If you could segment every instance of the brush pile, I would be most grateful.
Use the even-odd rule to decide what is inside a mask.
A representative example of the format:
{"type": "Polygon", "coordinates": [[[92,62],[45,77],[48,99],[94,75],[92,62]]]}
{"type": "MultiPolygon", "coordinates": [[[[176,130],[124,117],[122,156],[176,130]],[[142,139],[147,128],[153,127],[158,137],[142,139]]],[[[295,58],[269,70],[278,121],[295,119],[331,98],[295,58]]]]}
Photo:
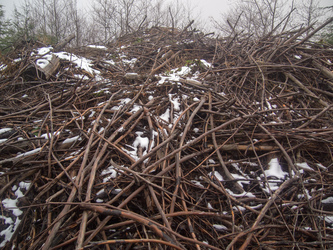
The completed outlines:
{"type": "Polygon", "coordinates": [[[0,240],[2,249],[178,249],[255,249],[316,248],[327,249],[333,246],[333,98],[333,48],[309,40],[320,28],[305,36],[307,29],[266,37],[256,41],[243,37],[215,39],[196,31],[153,28],[144,32],[128,35],[105,46],[92,46],[60,52],[51,47],[27,46],[2,59],[0,86],[0,193],[1,197],[0,240]]]}

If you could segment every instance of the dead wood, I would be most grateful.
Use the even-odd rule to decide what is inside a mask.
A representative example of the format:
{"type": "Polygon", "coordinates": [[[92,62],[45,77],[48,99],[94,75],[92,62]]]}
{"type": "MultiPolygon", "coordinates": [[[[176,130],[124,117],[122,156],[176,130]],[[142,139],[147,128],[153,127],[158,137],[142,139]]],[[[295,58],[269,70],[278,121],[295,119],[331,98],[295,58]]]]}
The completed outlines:
{"type": "MultiPolygon", "coordinates": [[[[191,23],[182,30],[158,27],[124,36],[103,47],[91,47],[55,52],[64,47],[25,49],[16,52],[16,56],[3,62],[8,66],[0,72],[0,193],[2,201],[1,230],[16,231],[8,240],[2,234],[3,249],[91,249],[95,248],[116,249],[182,249],[309,248],[329,248],[333,246],[331,209],[333,196],[332,151],[333,140],[332,113],[332,71],[333,51],[331,47],[310,41],[311,37],[332,20],[328,20],[325,24],[306,35],[310,27],[253,40],[240,34],[224,39],[213,38],[191,29],[191,23]],[[40,67],[40,60],[51,59],[45,67],[40,67]]],[[[71,36],[61,46],[70,42],[71,36]]]]}

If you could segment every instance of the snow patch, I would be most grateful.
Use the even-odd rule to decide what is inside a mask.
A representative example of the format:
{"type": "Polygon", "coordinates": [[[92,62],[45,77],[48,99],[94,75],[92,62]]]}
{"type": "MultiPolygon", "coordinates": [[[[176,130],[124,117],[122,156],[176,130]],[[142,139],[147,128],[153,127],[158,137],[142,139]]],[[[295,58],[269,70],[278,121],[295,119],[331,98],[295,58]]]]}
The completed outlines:
{"type": "Polygon", "coordinates": [[[225,231],[229,229],[226,227],[227,226],[217,224],[213,224],[214,229],[218,231],[225,231]]]}
{"type": "Polygon", "coordinates": [[[75,137],[65,139],[62,143],[63,144],[69,144],[74,142],[78,140],[79,140],[83,139],[79,136],[75,136],[75,137]]]}
{"type": "Polygon", "coordinates": [[[197,186],[201,188],[205,188],[204,187],[200,182],[195,180],[191,180],[192,183],[197,186]]]}
{"type": "Polygon", "coordinates": [[[114,168],[113,166],[109,166],[108,168],[103,170],[101,174],[101,176],[103,176],[108,175],[108,176],[103,178],[103,183],[105,183],[109,181],[111,179],[112,179],[116,178],[118,173],[117,172],[114,168]]]}
{"type": "Polygon", "coordinates": [[[269,169],[264,171],[267,177],[275,177],[279,179],[284,179],[285,176],[289,174],[288,173],[283,171],[281,167],[277,158],[272,158],[268,164],[269,165],[269,169]]]}
{"type": "Polygon", "coordinates": [[[92,48],[100,49],[105,50],[107,50],[107,47],[106,46],[98,45],[87,45],[87,47],[92,48]]]}
{"type": "Polygon", "coordinates": [[[1,129],[0,130],[0,136],[3,132],[4,133],[8,131],[11,131],[13,129],[11,128],[3,128],[1,129]]]}
{"type": "Polygon", "coordinates": [[[0,219],[4,220],[4,223],[9,226],[8,227],[0,232],[0,236],[4,236],[4,240],[0,243],[0,247],[3,247],[9,241],[10,241],[17,228],[21,221],[19,217],[19,216],[23,214],[23,212],[18,208],[17,207],[18,199],[24,196],[23,191],[29,189],[29,188],[31,184],[30,182],[20,182],[18,188],[15,184],[12,188],[12,191],[16,191],[14,193],[16,197],[17,198],[13,199],[7,198],[1,201],[4,208],[12,212],[12,213],[16,218],[14,223],[13,219],[10,217],[5,217],[7,216],[0,215],[0,219]]]}
{"type": "Polygon", "coordinates": [[[297,166],[303,169],[308,170],[315,171],[305,162],[301,163],[296,163],[297,166]]]}
{"type": "Polygon", "coordinates": [[[223,177],[222,176],[219,172],[215,171],[211,172],[207,175],[210,177],[214,176],[217,180],[222,181],[223,181],[223,177]]]}

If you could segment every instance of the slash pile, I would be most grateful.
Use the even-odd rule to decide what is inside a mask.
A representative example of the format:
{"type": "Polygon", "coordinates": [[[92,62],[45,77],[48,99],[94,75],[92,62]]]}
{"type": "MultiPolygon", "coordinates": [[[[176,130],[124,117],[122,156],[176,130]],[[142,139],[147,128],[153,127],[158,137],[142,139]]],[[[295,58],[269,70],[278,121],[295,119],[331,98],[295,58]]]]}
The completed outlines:
{"type": "Polygon", "coordinates": [[[333,131],[332,120],[333,72],[333,49],[327,45],[310,42],[310,38],[318,29],[305,36],[306,29],[267,37],[255,41],[242,37],[215,39],[196,31],[153,28],[114,41],[106,46],[91,46],[59,52],[50,47],[26,47],[3,59],[1,68],[0,97],[0,193],[1,197],[0,236],[1,247],[25,249],[176,249],[214,249],[329,248],[333,246],[333,131]],[[42,70],[54,57],[61,61],[49,77],[42,70]]]}

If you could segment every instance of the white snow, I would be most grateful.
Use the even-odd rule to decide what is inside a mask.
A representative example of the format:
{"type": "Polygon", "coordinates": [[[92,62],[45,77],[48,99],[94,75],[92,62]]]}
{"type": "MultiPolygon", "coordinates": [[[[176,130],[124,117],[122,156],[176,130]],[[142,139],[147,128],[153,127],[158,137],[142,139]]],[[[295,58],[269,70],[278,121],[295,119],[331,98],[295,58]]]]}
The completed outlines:
{"type": "Polygon", "coordinates": [[[35,149],[30,151],[20,154],[17,155],[16,158],[28,156],[36,153],[40,152],[41,148],[37,148],[35,149]]]}
{"type": "Polygon", "coordinates": [[[200,182],[195,180],[191,180],[192,183],[197,186],[201,188],[205,188],[204,187],[200,182]]]}
{"type": "Polygon", "coordinates": [[[81,138],[79,135],[71,138],[69,138],[65,139],[62,143],[63,144],[69,144],[74,142],[78,140],[81,140],[81,138]]]}
{"type": "Polygon", "coordinates": [[[197,133],[201,130],[199,128],[195,128],[192,130],[196,133],[197,133]]]}
{"type": "Polygon", "coordinates": [[[19,198],[24,197],[24,195],[21,190],[22,189],[17,189],[15,192],[16,197],[19,198]]]}
{"type": "Polygon", "coordinates": [[[233,209],[235,211],[243,211],[247,210],[243,207],[238,205],[236,206],[234,206],[233,209]]]}
{"type": "Polygon", "coordinates": [[[133,143],[133,147],[136,148],[140,146],[143,148],[146,148],[147,151],[149,143],[149,138],[145,137],[141,137],[141,134],[142,136],[143,132],[136,132],[137,136],[138,135],[133,143]]]}
{"type": "Polygon", "coordinates": [[[216,162],[212,159],[210,159],[207,161],[211,164],[215,164],[216,162]]]}
{"type": "Polygon", "coordinates": [[[252,198],[250,197],[255,197],[255,195],[250,192],[244,192],[240,194],[236,194],[229,189],[226,189],[227,192],[234,197],[248,197],[252,198]]]}
{"type": "Polygon", "coordinates": [[[225,231],[229,229],[226,227],[227,226],[217,224],[213,224],[214,229],[218,231],[225,231]]]}
{"type": "Polygon", "coordinates": [[[56,136],[60,134],[60,132],[54,132],[53,134],[51,133],[46,133],[41,135],[40,137],[42,137],[46,139],[52,138],[52,136],[56,136]]]}
{"type": "Polygon", "coordinates": [[[100,49],[105,50],[107,50],[107,47],[106,46],[98,45],[87,45],[87,47],[92,48],[100,49]]]}
{"type": "MultiPolygon", "coordinates": [[[[82,57],[77,56],[73,54],[66,52],[52,52],[53,48],[51,47],[43,47],[38,49],[38,55],[42,57],[36,60],[36,64],[43,68],[47,66],[50,62],[52,58],[52,54],[63,60],[66,60],[76,64],[77,67],[82,69],[92,75],[99,75],[100,73],[101,72],[92,68],[92,61],[89,59],[82,57]]],[[[31,56],[36,55],[34,54],[36,53],[32,52],[31,56]]]]}
{"type": "Polygon", "coordinates": [[[211,68],[212,66],[212,64],[207,62],[206,60],[202,59],[199,61],[207,68],[211,68]]]}
{"type": "Polygon", "coordinates": [[[117,189],[113,189],[111,193],[114,194],[119,194],[122,190],[123,189],[115,188],[117,189]]]}
{"type": "Polygon", "coordinates": [[[285,176],[289,174],[288,173],[283,171],[281,167],[277,158],[272,158],[268,164],[269,165],[269,169],[264,171],[267,177],[275,177],[279,179],[284,179],[285,176]]]}
{"type": "Polygon", "coordinates": [[[99,190],[96,194],[96,195],[100,195],[105,193],[105,189],[103,189],[99,190]]]}
{"type": "Polygon", "coordinates": [[[103,176],[108,175],[108,176],[103,178],[103,183],[105,183],[109,181],[111,179],[113,179],[117,177],[117,172],[114,168],[113,166],[109,166],[108,168],[103,170],[101,174],[101,176],[103,176]]]}
{"type": "Polygon", "coordinates": [[[97,106],[101,106],[105,104],[107,102],[100,102],[102,103],[98,103],[97,106]]]}
{"type": "Polygon", "coordinates": [[[219,172],[215,171],[211,172],[207,175],[210,177],[214,176],[217,180],[222,181],[223,181],[223,177],[222,176],[219,172]]]}
{"type": "Polygon", "coordinates": [[[182,99],[184,100],[186,100],[190,97],[184,94],[182,94],[182,99]]]}
{"type": "Polygon", "coordinates": [[[96,111],[92,110],[91,111],[91,115],[90,113],[89,118],[91,118],[95,115],[96,111]]]}
{"type": "Polygon", "coordinates": [[[110,109],[113,110],[118,110],[122,107],[130,102],[131,102],[132,99],[128,98],[124,98],[126,99],[120,99],[120,101],[119,106],[114,106],[110,109]]]}
{"type": "MultiPolygon", "coordinates": [[[[235,174],[231,173],[232,176],[236,179],[242,179],[246,180],[247,179],[243,176],[238,174],[235,174]]],[[[238,181],[238,183],[243,187],[242,183],[243,184],[250,184],[250,181],[238,181]]]]}
{"type": "Polygon", "coordinates": [[[259,205],[251,206],[249,206],[253,209],[259,209],[263,207],[263,204],[257,204],[259,205]]]}
{"type": "Polygon", "coordinates": [[[0,134],[4,133],[8,131],[11,131],[13,129],[11,128],[4,128],[0,129],[0,134]]]}
{"type": "Polygon", "coordinates": [[[115,65],[116,63],[111,59],[107,60],[104,60],[103,62],[111,65],[115,65]]]}
{"type": "Polygon", "coordinates": [[[315,164],[317,165],[317,167],[321,168],[323,170],[327,170],[327,168],[320,163],[315,164]]]}
{"type": "Polygon", "coordinates": [[[333,203],[333,197],[329,197],[323,200],[322,199],[322,203],[333,203]]]}
{"type": "Polygon", "coordinates": [[[142,155],[148,154],[147,153],[147,152],[149,144],[149,138],[147,137],[142,137],[143,132],[138,131],[136,132],[137,136],[132,145],[133,146],[127,145],[130,148],[132,148],[132,150],[128,150],[127,148],[123,148],[124,153],[125,152],[132,157],[136,161],[140,159],[140,158],[138,155],[138,147],[140,147],[144,149],[143,153],[142,151],[142,155]]]}
{"type": "Polygon", "coordinates": [[[305,162],[301,163],[296,163],[297,166],[303,169],[308,170],[315,171],[305,162]]]}
{"type": "MultiPolygon", "coordinates": [[[[125,148],[122,148],[122,150],[130,156],[136,161],[140,160],[139,159],[139,158],[137,154],[137,148],[133,149],[134,150],[129,150],[125,148]]],[[[127,145],[127,146],[131,148],[131,146],[127,145]]]]}
{"type": "Polygon", "coordinates": [[[73,76],[78,79],[87,80],[89,80],[89,77],[85,75],[79,74],[74,74],[73,76]]]}
{"type": "Polygon", "coordinates": [[[266,193],[270,193],[270,190],[273,191],[277,190],[279,187],[279,185],[283,182],[274,180],[269,180],[267,184],[269,187],[270,188],[266,187],[268,188],[263,187],[263,189],[266,193]]]}
{"type": "Polygon", "coordinates": [[[100,74],[100,71],[96,70],[92,68],[92,61],[89,59],[83,57],[79,57],[74,54],[72,54],[65,52],[59,52],[57,53],[53,53],[56,55],[61,59],[69,61],[70,61],[78,66],[77,67],[82,69],[93,75],[96,74],[100,74]]]}
{"type": "Polygon", "coordinates": [[[5,224],[12,224],[13,222],[12,218],[11,217],[7,217],[0,215],[0,219],[1,219],[5,220],[5,224]]]}
{"type": "MultiPolygon", "coordinates": [[[[47,46],[49,47],[42,47],[37,49],[38,55],[44,55],[48,53],[53,50],[53,47],[51,46],[47,46]]],[[[34,55],[34,53],[31,54],[34,55]]]]}
{"type": "Polygon", "coordinates": [[[106,129],[103,127],[101,127],[98,132],[98,134],[100,134],[106,129]]]}
{"type": "Polygon", "coordinates": [[[250,166],[254,166],[254,167],[258,166],[258,164],[253,162],[245,162],[247,161],[241,163],[246,164],[248,164],[250,166]]]}
{"type": "Polygon", "coordinates": [[[45,59],[38,59],[36,62],[39,67],[41,68],[45,68],[50,62],[49,60],[45,59]]]}
{"type": "Polygon", "coordinates": [[[160,118],[161,119],[167,122],[169,122],[170,116],[170,110],[168,107],[164,114],[161,115],[160,118]]]}
{"type": "Polygon", "coordinates": [[[141,109],[141,105],[134,104],[133,107],[130,112],[133,113],[134,113],[141,109]]]}
{"type": "MultiPolygon", "coordinates": [[[[269,165],[269,169],[267,170],[265,170],[266,177],[274,177],[281,180],[288,176],[288,173],[283,171],[281,167],[277,158],[272,158],[268,164],[269,165]]],[[[270,193],[270,190],[273,191],[277,190],[282,182],[280,181],[269,180],[267,184],[270,187],[262,187],[265,192],[270,193]]]]}
{"type": "Polygon", "coordinates": [[[130,66],[130,68],[133,68],[137,60],[137,58],[133,58],[130,60],[124,59],[122,60],[124,64],[126,64],[130,66]]]}
{"type": "Polygon", "coordinates": [[[0,71],[2,71],[6,69],[7,67],[7,65],[3,64],[1,64],[0,67],[0,71]]]}
{"type": "Polygon", "coordinates": [[[160,79],[161,78],[159,82],[158,81],[159,86],[160,84],[164,84],[165,81],[179,82],[180,78],[189,75],[191,72],[191,68],[187,66],[184,66],[182,67],[170,70],[170,72],[162,74],[159,75],[160,79]],[[166,75],[168,76],[165,76],[166,75]]]}
{"type": "Polygon", "coordinates": [[[106,93],[107,94],[111,94],[111,91],[110,93],[109,88],[103,88],[98,90],[92,93],[97,94],[101,94],[106,93]]]}
{"type": "Polygon", "coordinates": [[[187,66],[183,66],[183,67],[176,69],[171,70],[172,74],[176,76],[184,76],[188,75],[191,71],[191,68],[187,66]]]}
{"type": "Polygon", "coordinates": [[[308,199],[311,199],[312,197],[309,193],[309,192],[306,188],[305,190],[305,195],[303,194],[299,194],[297,195],[298,199],[301,199],[305,197],[308,199]]]}
{"type": "Polygon", "coordinates": [[[180,102],[179,98],[173,98],[174,94],[169,94],[169,99],[172,104],[173,104],[174,108],[174,110],[179,111],[180,109],[180,102]]]}
{"type": "Polygon", "coordinates": [[[3,200],[2,201],[2,205],[9,210],[11,210],[15,216],[20,216],[23,212],[17,208],[16,203],[17,205],[18,200],[16,199],[14,199],[16,200],[7,198],[3,200]]]}
{"type": "Polygon", "coordinates": [[[18,217],[24,213],[18,208],[17,209],[18,198],[20,198],[24,196],[23,192],[21,191],[25,190],[29,189],[29,188],[31,184],[30,182],[20,182],[18,188],[15,184],[12,188],[12,192],[13,190],[16,197],[17,198],[13,199],[7,198],[1,201],[3,208],[4,208],[12,212],[12,213],[16,218],[14,223],[13,219],[11,217],[7,217],[2,215],[0,215],[0,219],[4,220],[4,223],[8,225],[8,227],[0,232],[0,236],[4,236],[4,240],[0,243],[0,247],[1,247],[5,246],[6,242],[10,241],[17,228],[21,221],[18,217]]]}
{"type": "Polygon", "coordinates": [[[22,189],[28,190],[30,187],[31,183],[29,182],[25,182],[23,181],[19,183],[19,187],[22,189]]]}
{"type": "Polygon", "coordinates": [[[333,216],[325,216],[325,221],[328,223],[332,224],[333,222],[333,216]]]}
{"type": "Polygon", "coordinates": [[[12,220],[10,221],[7,220],[7,222],[12,222],[10,223],[5,223],[10,225],[4,230],[0,232],[0,236],[4,236],[6,238],[0,243],[0,247],[4,247],[7,242],[10,241],[13,235],[21,221],[17,216],[14,224],[12,220]]]}

